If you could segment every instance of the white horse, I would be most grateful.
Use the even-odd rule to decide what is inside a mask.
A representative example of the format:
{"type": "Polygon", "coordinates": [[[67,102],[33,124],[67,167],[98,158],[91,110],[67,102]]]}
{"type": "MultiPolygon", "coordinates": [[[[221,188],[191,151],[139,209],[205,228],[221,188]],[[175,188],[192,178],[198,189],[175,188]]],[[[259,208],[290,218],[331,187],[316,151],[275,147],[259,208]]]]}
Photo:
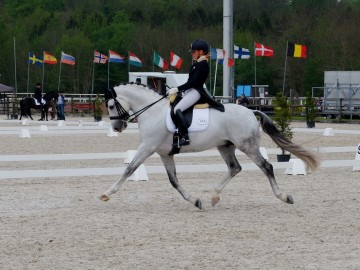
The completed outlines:
{"type": "MultiPolygon", "coordinates": [[[[313,170],[320,166],[317,157],[300,146],[286,139],[278,130],[272,122],[270,118],[260,111],[253,111],[242,106],[233,104],[225,104],[225,113],[214,109],[210,109],[210,124],[206,131],[190,133],[190,145],[182,147],[181,152],[197,152],[206,150],[216,147],[227,165],[228,171],[222,180],[215,186],[212,198],[212,206],[220,200],[219,194],[230,180],[242,169],[236,158],[235,153],[236,148],[245,153],[267,176],[275,196],[286,203],[293,204],[292,196],[283,193],[276,183],[272,165],[264,159],[259,150],[260,140],[260,125],[264,132],[268,134],[279,147],[295,155],[305,162],[305,164],[313,170]],[[260,117],[259,123],[255,115],[260,117]]],[[[106,202],[111,195],[117,192],[125,180],[149,157],[156,152],[160,157],[165,167],[171,184],[185,199],[201,210],[203,206],[201,200],[193,196],[182,187],[177,178],[174,157],[169,155],[173,141],[173,134],[167,130],[165,123],[167,110],[169,106],[169,101],[150,89],[142,85],[130,84],[124,84],[116,87],[105,94],[107,106],[113,130],[120,133],[126,128],[130,109],[138,118],[139,129],[141,141],[134,158],[127,167],[119,180],[99,198],[106,202]]]]}

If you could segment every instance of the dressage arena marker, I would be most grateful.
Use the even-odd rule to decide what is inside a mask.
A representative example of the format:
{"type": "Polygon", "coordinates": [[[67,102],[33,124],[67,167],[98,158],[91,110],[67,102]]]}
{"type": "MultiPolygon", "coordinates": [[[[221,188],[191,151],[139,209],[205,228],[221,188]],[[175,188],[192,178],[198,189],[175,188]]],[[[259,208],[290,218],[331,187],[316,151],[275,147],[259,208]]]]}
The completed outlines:
{"type": "Polygon", "coordinates": [[[118,137],[118,133],[113,131],[114,130],[110,127],[107,134],[108,137],[118,137]]]}
{"type": "Polygon", "coordinates": [[[332,128],[326,128],[324,131],[323,136],[334,136],[334,132],[332,128]]]}
{"type": "Polygon", "coordinates": [[[40,127],[40,131],[48,131],[48,129],[47,125],[41,125],[40,127]]]}
{"type": "Polygon", "coordinates": [[[305,175],[307,174],[305,166],[305,164],[302,160],[298,159],[289,159],[290,167],[285,170],[285,174],[290,175],[305,175]]]}
{"type": "Polygon", "coordinates": [[[268,156],[267,151],[265,147],[260,147],[260,152],[262,156],[263,156],[265,160],[268,160],[268,156]]]}
{"type": "Polygon", "coordinates": [[[98,124],[98,126],[105,126],[105,121],[100,121],[98,124]]]}
{"type": "Polygon", "coordinates": [[[21,124],[24,126],[27,125],[29,125],[29,123],[28,119],[23,119],[21,124]]]}
{"type": "Polygon", "coordinates": [[[20,137],[23,138],[31,138],[30,134],[29,129],[21,129],[21,132],[20,137]]]}
{"type": "MultiPolygon", "coordinates": [[[[356,153],[355,157],[355,161],[356,160],[360,161],[360,144],[358,144],[356,153]]],[[[356,165],[353,167],[353,171],[360,171],[360,165],[356,165]]]]}
{"type": "MultiPolygon", "coordinates": [[[[149,180],[145,166],[143,164],[138,167],[138,168],[131,176],[126,179],[129,181],[147,181],[149,180]]],[[[127,164],[129,164],[133,159],[137,151],[135,150],[128,150],[127,153],[125,160],[124,158],[124,163],[127,164]]]]}
{"type": "Polygon", "coordinates": [[[63,120],[59,120],[58,123],[58,127],[62,127],[66,126],[65,121],[63,120]]]}
{"type": "Polygon", "coordinates": [[[78,126],[81,127],[83,126],[83,120],[79,120],[79,122],[78,126]]]}
{"type": "Polygon", "coordinates": [[[126,179],[129,181],[149,181],[149,177],[148,177],[146,169],[144,164],[141,164],[138,168],[131,176],[126,179]]]}

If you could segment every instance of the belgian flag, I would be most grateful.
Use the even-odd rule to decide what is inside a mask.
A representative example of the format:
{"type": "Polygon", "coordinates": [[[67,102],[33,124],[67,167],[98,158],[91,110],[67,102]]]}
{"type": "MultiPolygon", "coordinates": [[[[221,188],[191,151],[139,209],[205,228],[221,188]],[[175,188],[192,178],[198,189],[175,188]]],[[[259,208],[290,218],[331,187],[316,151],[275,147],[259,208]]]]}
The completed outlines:
{"type": "Polygon", "coordinates": [[[287,52],[287,56],[295,57],[300,58],[306,58],[307,52],[307,48],[306,46],[292,43],[288,43],[287,52]]]}

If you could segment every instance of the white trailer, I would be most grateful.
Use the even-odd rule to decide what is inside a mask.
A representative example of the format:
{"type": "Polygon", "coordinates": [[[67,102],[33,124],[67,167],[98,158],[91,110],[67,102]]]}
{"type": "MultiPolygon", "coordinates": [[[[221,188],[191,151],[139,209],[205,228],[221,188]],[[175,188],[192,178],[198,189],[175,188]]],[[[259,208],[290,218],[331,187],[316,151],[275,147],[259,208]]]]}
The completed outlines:
{"type": "Polygon", "coordinates": [[[129,72],[129,82],[135,82],[143,84],[153,89],[157,92],[161,94],[165,94],[167,89],[175,87],[185,83],[188,79],[188,74],[178,74],[174,72],[169,71],[164,73],[158,72],[129,72]]]}

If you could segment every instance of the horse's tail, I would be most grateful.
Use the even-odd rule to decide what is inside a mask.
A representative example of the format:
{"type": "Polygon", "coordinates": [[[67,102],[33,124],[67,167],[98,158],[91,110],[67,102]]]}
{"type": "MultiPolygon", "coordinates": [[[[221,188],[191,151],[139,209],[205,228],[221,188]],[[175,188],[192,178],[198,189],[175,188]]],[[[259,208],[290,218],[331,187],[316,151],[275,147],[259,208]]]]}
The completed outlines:
{"type": "Polygon", "coordinates": [[[306,166],[314,170],[318,168],[320,164],[319,159],[316,155],[305,149],[303,147],[292,142],[288,139],[279,131],[270,118],[264,113],[260,111],[254,110],[253,113],[260,117],[260,123],[262,128],[265,133],[269,135],[272,140],[282,149],[287,151],[293,154],[305,162],[306,166]]]}

